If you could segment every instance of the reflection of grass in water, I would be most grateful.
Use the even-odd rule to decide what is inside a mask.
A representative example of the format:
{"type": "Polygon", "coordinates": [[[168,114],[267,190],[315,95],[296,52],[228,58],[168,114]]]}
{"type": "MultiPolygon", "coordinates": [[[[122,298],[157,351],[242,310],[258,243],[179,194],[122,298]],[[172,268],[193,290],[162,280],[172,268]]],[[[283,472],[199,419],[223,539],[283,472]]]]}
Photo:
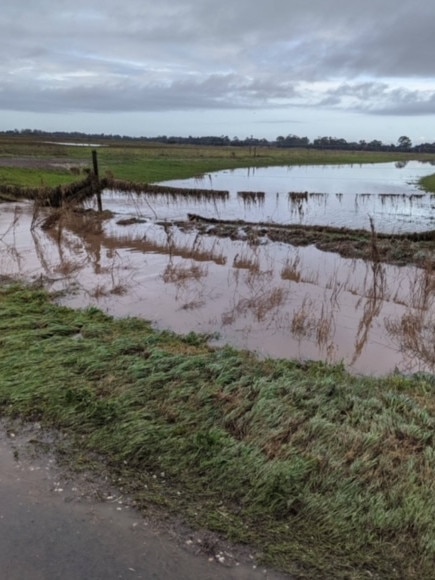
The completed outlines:
{"type": "Polygon", "coordinates": [[[168,203],[183,199],[203,201],[226,200],[229,198],[229,192],[225,190],[204,189],[194,188],[182,188],[170,186],[164,186],[153,184],[141,183],[137,183],[130,181],[109,180],[107,182],[107,188],[125,193],[135,193],[140,197],[144,196],[152,199],[156,197],[168,203]]]}
{"type": "Polygon", "coordinates": [[[280,274],[282,279],[296,282],[300,282],[301,278],[300,261],[300,257],[298,254],[292,261],[288,260],[283,267],[280,274]]]}
{"type": "Polygon", "coordinates": [[[277,311],[285,302],[288,292],[282,288],[274,288],[270,290],[259,289],[253,296],[246,298],[242,298],[238,300],[234,307],[228,311],[223,313],[221,317],[222,323],[225,326],[234,324],[237,318],[250,313],[253,314],[257,322],[261,322],[265,320],[269,314],[277,311]]]}
{"type": "Polygon", "coordinates": [[[0,246],[3,257],[0,261],[0,275],[5,274],[5,271],[1,267],[5,265],[4,263],[6,255],[10,257],[12,261],[17,267],[19,272],[21,269],[21,264],[22,256],[17,247],[16,229],[20,219],[20,210],[16,205],[14,208],[13,216],[10,223],[0,235],[0,246]]]}
{"type": "Polygon", "coordinates": [[[325,305],[322,305],[320,315],[318,315],[313,300],[306,294],[300,307],[294,310],[291,322],[290,329],[292,334],[299,339],[308,338],[313,337],[320,349],[331,346],[330,343],[333,330],[333,313],[326,310],[325,305]]]}
{"type": "Polygon", "coordinates": [[[435,295],[435,276],[432,262],[428,261],[424,269],[417,270],[414,279],[410,280],[409,305],[412,311],[407,311],[401,318],[397,319],[390,317],[384,322],[388,332],[398,345],[401,351],[410,359],[411,363],[420,362],[426,368],[435,371],[435,324],[434,317],[435,295]]]}
{"type": "Polygon", "coordinates": [[[365,578],[368,572],[376,578],[432,578],[435,553],[435,504],[432,497],[435,478],[433,380],[428,377],[408,378],[396,375],[381,380],[349,376],[341,367],[272,360],[261,361],[231,349],[211,350],[199,336],[178,337],[168,332],[156,333],[145,322],[134,319],[113,320],[95,309],[73,311],[50,304],[43,292],[14,287],[0,289],[0,405],[3,413],[41,421],[43,425],[61,428],[74,442],[66,456],[82,465],[91,452],[94,467],[103,457],[117,482],[144,507],[154,502],[186,517],[195,527],[214,528],[235,541],[251,544],[262,551],[263,560],[302,578],[365,578]],[[79,331],[83,340],[74,340],[79,331]],[[75,444],[78,455],[71,456],[75,444]]]}
{"type": "Polygon", "coordinates": [[[291,323],[291,330],[292,334],[300,338],[309,336],[312,333],[316,326],[316,319],[313,313],[313,309],[314,305],[311,299],[307,296],[305,296],[301,305],[298,309],[293,312],[291,323]]]}
{"type": "Polygon", "coordinates": [[[243,253],[241,254],[236,254],[233,261],[233,268],[241,269],[245,269],[250,271],[256,273],[260,271],[260,265],[258,257],[254,256],[254,257],[247,256],[247,255],[243,253]]]}
{"type": "Polygon", "coordinates": [[[198,309],[205,305],[205,301],[201,300],[195,300],[184,304],[181,308],[183,310],[189,311],[193,310],[198,309]]]}
{"type": "Polygon", "coordinates": [[[164,273],[162,274],[162,278],[165,283],[184,284],[191,280],[199,280],[207,275],[207,268],[193,264],[189,266],[185,266],[181,264],[175,265],[171,263],[166,266],[164,273]]]}
{"type": "Polygon", "coordinates": [[[264,205],[265,199],[265,193],[263,192],[241,191],[237,192],[237,197],[241,198],[245,206],[248,207],[260,205],[264,205]]]}
{"type": "Polygon", "coordinates": [[[410,362],[411,367],[415,367],[415,363],[419,363],[426,369],[435,372],[435,324],[432,318],[426,317],[422,311],[417,313],[407,313],[397,320],[395,320],[391,317],[385,321],[386,328],[390,335],[410,362]]]}
{"type": "Polygon", "coordinates": [[[73,260],[63,259],[58,265],[54,266],[53,271],[54,272],[63,276],[68,277],[76,273],[81,271],[83,268],[83,263],[79,262],[71,261],[73,260]]]}
{"type": "MultiPolygon", "coordinates": [[[[186,259],[192,259],[199,262],[204,262],[211,261],[218,265],[225,265],[227,260],[227,259],[221,250],[216,250],[214,246],[210,249],[199,247],[195,247],[195,243],[191,244],[176,244],[171,236],[169,238],[168,243],[164,244],[159,243],[147,236],[143,236],[139,241],[134,238],[130,238],[131,241],[140,248],[141,242],[145,251],[149,251],[151,250],[159,253],[168,254],[186,259]]],[[[129,239],[127,236],[122,239],[129,239]]]]}
{"type": "Polygon", "coordinates": [[[288,195],[289,200],[293,203],[293,202],[308,201],[308,192],[289,192],[288,195]]]}
{"type": "Polygon", "coordinates": [[[320,317],[317,322],[316,329],[316,338],[317,344],[321,347],[325,347],[330,342],[333,329],[333,312],[328,313],[326,310],[324,305],[322,305],[321,313],[320,317]]]}

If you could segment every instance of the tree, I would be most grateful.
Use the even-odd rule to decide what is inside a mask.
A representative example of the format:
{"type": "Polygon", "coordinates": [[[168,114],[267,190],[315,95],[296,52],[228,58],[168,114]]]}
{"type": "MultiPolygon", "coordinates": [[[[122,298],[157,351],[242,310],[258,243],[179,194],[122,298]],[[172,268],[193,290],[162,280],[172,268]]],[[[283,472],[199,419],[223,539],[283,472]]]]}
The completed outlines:
{"type": "Polygon", "coordinates": [[[400,149],[407,150],[411,149],[412,145],[412,143],[411,139],[407,136],[400,136],[398,140],[398,146],[400,149]]]}

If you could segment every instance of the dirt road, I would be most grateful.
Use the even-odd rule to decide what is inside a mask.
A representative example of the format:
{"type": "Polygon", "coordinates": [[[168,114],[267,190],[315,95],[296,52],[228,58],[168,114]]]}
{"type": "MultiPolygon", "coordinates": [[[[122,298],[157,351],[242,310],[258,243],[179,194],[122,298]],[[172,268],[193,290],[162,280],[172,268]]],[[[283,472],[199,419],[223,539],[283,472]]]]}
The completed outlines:
{"type": "Polygon", "coordinates": [[[277,579],[285,577],[255,567],[254,561],[239,562],[236,555],[224,551],[198,555],[204,549],[194,535],[175,539],[168,529],[161,529],[135,511],[114,490],[100,489],[99,494],[106,494],[103,501],[98,501],[86,482],[62,480],[62,474],[51,456],[29,457],[26,450],[30,440],[34,441],[34,434],[22,435],[9,431],[7,435],[4,426],[0,430],[0,567],[2,580],[95,580],[136,579],[170,580],[277,579]]]}

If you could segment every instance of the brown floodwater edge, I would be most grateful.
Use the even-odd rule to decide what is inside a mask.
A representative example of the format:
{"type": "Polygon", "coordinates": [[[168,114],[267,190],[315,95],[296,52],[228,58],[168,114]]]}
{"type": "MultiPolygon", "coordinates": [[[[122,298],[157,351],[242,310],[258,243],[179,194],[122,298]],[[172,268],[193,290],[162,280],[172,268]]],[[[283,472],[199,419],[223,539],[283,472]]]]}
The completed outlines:
{"type": "Polygon", "coordinates": [[[419,267],[433,268],[435,264],[434,246],[435,238],[435,230],[423,232],[396,234],[385,234],[367,230],[296,224],[284,225],[265,222],[248,222],[241,220],[221,220],[213,218],[208,218],[195,214],[188,214],[188,221],[181,221],[173,222],[181,229],[185,231],[194,227],[202,234],[206,234],[233,239],[247,238],[254,243],[260,243],[262,237],[267,237],[270,241],[286,243],[295,246],[304,246],[313,245],[318,249],[329,252],[334,252],[345,258],[353,258],[378,261],[395,265],[415,265],[419,267]]]}
{"type": "MultiPolygon", "coordinates": [[[[0,213],[0,275],[44,281],[65,305],[81,308],[96,306],[116,317],[137,316],[152,321],[156,328],[168,329],[181,334],[195,332],[213,337],[213,344],[228,344],[255,352],[260,356],[343,363],[352,373],[378,375],[394,372],[411,373],[432,370],[435,360],[433,352],[434,271],[431,267],[391,266],[378,261],[342,258],[338,253],[321,251],[312,244],[297,248],[294,244],[269,240],[266,228],[237,225],[231,236],[213,235],[217,224],[183,220],[181,224],[144,219],[133,207],[131,212],[122,199],[105,212],[75,208],[41,209],[35,214],[33,203],[5,204],[0,213]]],[[[373,247],[377,248],[378,241],[373,233],[373,247]]]]}

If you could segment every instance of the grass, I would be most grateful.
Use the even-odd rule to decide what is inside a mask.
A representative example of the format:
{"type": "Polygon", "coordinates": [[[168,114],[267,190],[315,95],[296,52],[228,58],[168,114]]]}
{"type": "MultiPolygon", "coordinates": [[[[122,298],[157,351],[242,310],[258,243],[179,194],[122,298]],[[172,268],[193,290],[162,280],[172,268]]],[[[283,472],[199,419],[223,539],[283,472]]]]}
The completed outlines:
{"type": "MultiPolygon", "coordinates": [[[[331,164],[374,163],[414,159],[433,160],[431,155],[401,153],[320,151],[303,149],[256,148],[255,156],[248,148],[224,147],[172,146],[151,143],[130,145],[111,141],[110,145],[99,148],[98,153],[101,175],[108,173],[117,179],[140,183],[151,183],[165,180],[189,178],[214,171],[244,167],[256,167],[277,165],[331,164]]],[[[9,158],[11,162],[18,157],[24,165],[39,160],[66,162],[91,165],[91,153],[89,148],[61,146],[54,144],[42,143],[31,139],[7,138],[0,139],[0,157],[5,164],[9,158]]],[[[49,185],[49,175],[52,171],[47,168],[42,172],[27,173],[25,169],[9,172],[4,168],[0,168],[0,184],[9,184],[8,179],[24,187],[39,187],[42,179],[49,185]]],[[[62,174],[62,179],[73,181],[77,177],[67,173],[62,174]]],[[[60,174],[52,179],[61,179],[60,174]]]]}
{"type": "Polygon", "coordinates": [[[27,188],[41,187],[42,188],[49,187],[51,188],[70,183],[78,178],[72,175],[70,171],[56,171],[44,169],[37,169],[10,167],[0,167],[0,185],[13,186],[17,186],[27,188]]]}
{"type": "Polygon", "coordinates": [[[431,193],[435,193],[435,174],[421,178],[419,181],[419,184],[422,189],[426,191],[431,193]]]}
{"type": "Polygon", "coordinates": [[[341,367],[272,360],[260,361],[246,353],[227,348],[216,350],[209,348],[203,338],[190,334],[183,338],[170,333],[153,331],[148,323],[136,319],[114,320],[97,310],[75,311],[55,305],[44,291],[14,285],[0,286],[0,413],[39,421],[67,432],[76,440],[80,454],[97,452],[143,507],[153,501],[182,515],[194,525],[216,530],[234,541],[250,543],[262,552],[263,561],[303,578],[432,578],[435,561],[435,382],[432,376],[393,376],[381,379],[351,377],[341,367]]]}

